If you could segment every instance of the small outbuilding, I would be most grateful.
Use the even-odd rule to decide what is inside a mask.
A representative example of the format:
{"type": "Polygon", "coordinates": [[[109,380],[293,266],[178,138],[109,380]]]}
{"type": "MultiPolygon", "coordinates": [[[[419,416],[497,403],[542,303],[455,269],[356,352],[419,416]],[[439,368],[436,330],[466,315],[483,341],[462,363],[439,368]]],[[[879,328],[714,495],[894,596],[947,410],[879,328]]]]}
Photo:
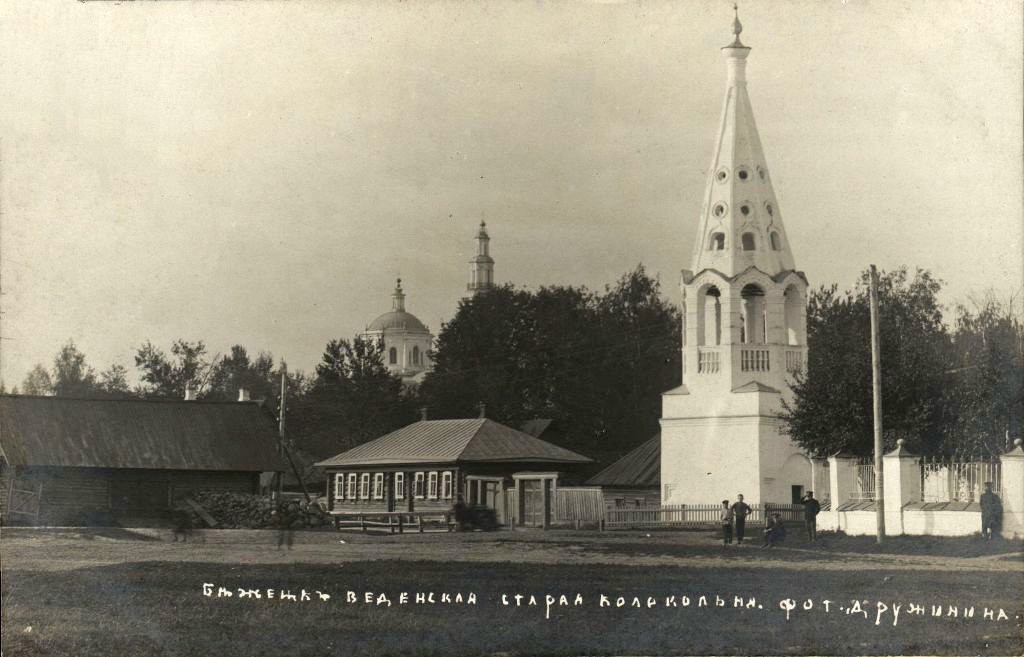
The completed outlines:
{"type": "Polygon", "coordinates": [[[0,395],[0,502],[5,520],[47,525],[117,522],[127,517],[157,517],[167,512],[179,499],[199,490],[259,493],[261,475],[281,472],[286,468],[280,456],[273,422],[258,402],[161,401],[126,399],[84,399],[57,397],[0,395]]]}
{"type": "Polygon", "coordinates": [[[617,460],[587,481],[587,485],[601,487],[606,507],[610,509],[655,506],[660,506],[660,465],[661,437],[659,433],[617,460]]]}
{"type": "Polygon", "coordinates": [[[589,458],[531,436],[523,432],[485,418],[470,419],[426,420],[414,423],[316,464],[327,471],[329,508],[332,513],[428,512],[449,510],[460,494],[468,504],[481,504],[493,508],[502,524],[544,526],[551,518],[551,498],[559,485],[578,482],[580,468],[591,462],[589,458]]]}

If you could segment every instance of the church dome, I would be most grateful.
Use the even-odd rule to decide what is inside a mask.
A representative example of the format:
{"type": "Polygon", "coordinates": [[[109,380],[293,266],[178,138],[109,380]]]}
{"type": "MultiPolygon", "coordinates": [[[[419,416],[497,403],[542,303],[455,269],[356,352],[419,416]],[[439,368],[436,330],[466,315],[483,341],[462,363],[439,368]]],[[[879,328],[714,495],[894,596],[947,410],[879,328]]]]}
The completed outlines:
{"type": "Polygon", "coordinates": [[[413,333],[420,333],[429,334],[427,327],[416,317],[410,313],[403,311],[394,310],[381,315],[371,322],[367,328],[367,331],[381,331],[390,329],[403,330],[413,333]]]}
{"type": "Polygon", "coordinates": [[[428,328],[414,315],[406,311],[404,302],[405,296],[401,286],[401,280],[399,277],[393,296],[393,309],[379,316],[368,325],[366,330],[369,332],[395,330],[405,331],[409,333],[416,333],[430,335],[428,328]]]}

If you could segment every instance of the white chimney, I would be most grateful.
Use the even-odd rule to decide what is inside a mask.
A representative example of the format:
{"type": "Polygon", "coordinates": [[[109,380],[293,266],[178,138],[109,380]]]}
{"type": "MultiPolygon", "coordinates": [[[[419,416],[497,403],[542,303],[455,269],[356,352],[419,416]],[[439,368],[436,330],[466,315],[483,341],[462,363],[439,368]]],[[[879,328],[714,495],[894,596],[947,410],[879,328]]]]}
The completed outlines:
{"type": "Polygon", "coordinates": [[[195,391],[192,386],[191,382],[187,382],[185,388],[184,401],[192,401],[196,400],[196,395],[195,391]]]}
{"type": "Polygon", "coordinates": [[[245,388],[239,388],[238,393],[238,402],[246,402],[250,401],[250,395],[249,391],[245,388]]]}

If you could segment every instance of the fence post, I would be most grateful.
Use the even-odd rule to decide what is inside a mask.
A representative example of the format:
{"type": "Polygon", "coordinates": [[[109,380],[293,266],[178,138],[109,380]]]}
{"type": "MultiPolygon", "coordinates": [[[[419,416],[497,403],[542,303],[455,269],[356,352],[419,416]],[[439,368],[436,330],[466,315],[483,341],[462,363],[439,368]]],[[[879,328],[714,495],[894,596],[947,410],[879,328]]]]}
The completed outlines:
{"type": "Polygon", "coordinates": [[[1000,457],[1001,465],[1001,491],[1003,510],[1002,536],[1006,538],[1016,538],[1024,535],[1024,450],[1021,439],[1015,439],[1013,449],[1000,457]]]}
{"type": "Polygon", "coordinates": [[[903,521],[903,506],[910,502],[920,501],[922,496],[920,464],[918,458],[905,448],[903,439],[898,439],[896,448],[883,456],[883,486],[885,521],[885,530],[887,535],[901,535],[905,533],[903,521]]]}
{"type": "Polygon", "coordinates": [[[830,483],[830,499],[833,510],[850,499],[850,495],[856,485],[856,457],[846,454],[838,453],[829,457],[830,483]]]}
{"type": "Polygon", "coordinates": [[[404,533],[404,515],[399,515],[398,518],[398,533],[400,534],[404,533]]]}

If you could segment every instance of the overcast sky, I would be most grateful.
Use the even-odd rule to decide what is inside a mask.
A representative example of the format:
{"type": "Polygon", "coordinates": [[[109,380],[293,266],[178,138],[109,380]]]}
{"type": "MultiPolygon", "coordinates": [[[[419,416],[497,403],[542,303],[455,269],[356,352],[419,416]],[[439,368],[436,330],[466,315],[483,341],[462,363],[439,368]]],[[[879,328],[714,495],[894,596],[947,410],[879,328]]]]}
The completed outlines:
{"type": "MultiPolygon", "coordinates": [[[[465,290],[477,223],[487,218],[498,280],[529,288],[544,284],[604,285],[641,262],[660,276],[666,295],[678,304],[679,269],[687,268],[726,80],[719,48],[731,41],[732,6],[727,0],[623,3],[518,2],[54,2],[0,3],[0,271],[2,287],[0,374],[9,388],[72,337],[98,370],[118,361],[134,371],[133,350],[147,339],[167,349],[174,338],[204,339],[213,354],[238,343],[285,358],[292,367],[312,369],[329,338],[350,337],[388,308],[397,272],[405,280],[408,307],[436,333],[465,290]]],[[[849,285],[867,264],[922,266],[944,279],[948,304],[994,288],[1007,297],[1022,286],[1022,15],[1018,1],[773,1],[741,2],[751,100],[796,262],[813,284],[849,285]]]]}

